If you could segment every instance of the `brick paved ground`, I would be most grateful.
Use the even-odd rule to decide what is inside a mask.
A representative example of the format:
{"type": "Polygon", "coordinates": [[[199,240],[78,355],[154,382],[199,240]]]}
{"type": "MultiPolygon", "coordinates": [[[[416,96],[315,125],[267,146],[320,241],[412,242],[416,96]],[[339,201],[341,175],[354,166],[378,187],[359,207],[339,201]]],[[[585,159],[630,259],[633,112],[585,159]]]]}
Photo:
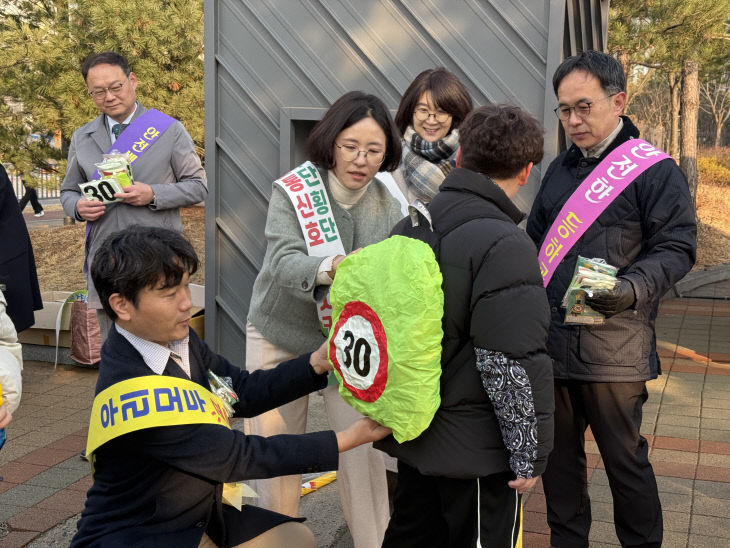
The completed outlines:
{"type": "Polygon", "coordinates": [[[88,421],[97,374],[95,370],[59,365],[55,371],[52,364],[31,361],[25,363],[23,374],[23,394],[21,404],[7,430],[7,442],[0,454],[0,476],[4,477],[0,484],[0,522],[7,522],[10,531],[0,542],[1,547],[16,547],[23,546],[41,533],[82,510],[87,488],[91,485],[89,465],[78,457],[85,445],[88,421]]]}
{"type": "MultiPolygon", "coordinates": [[[[730,299],[730,281],[700,288],[691,294],[701,298],[674,299],[663,301],[657,323],[658,346],[664,374],[648,384],[649,398],[645,405],[642,432],[651,444],[650,458],[657,478],[663,510],[665,530],[663,547],[668,548],[690,548],[730,546],[730,420],[730,299]]],[[[612,518],[613,506],[606,476],[595,442],[588,440],[590,492],[593,521],[590,538],[592,548],[618,545],[612,518]]],[[[549,546],[544,497],[539,485],[535,492],[527,496],[524,544],[525,548],[541,548],[549,546]]]]}
{"type": "MultiPolygon", "coordinates": [[[[693,293],[701,298],[671,299],[662,303],[657,323],[658,344],[665,375],[647,384],[650,396],[644,408],[643,432],[652,445],[651,458],[657,477],[664,514],[666,548],[730,546],[730,366],[730,281],[702,288],[693,293]]],[[[54,366],[41,362],[25,362],[23,401],[7,431],[8,440],[0,455],[0,543],[0,548],[21,547],[81,511],[90,480],[88,464],[77,456],[84,446],[96,371],[72,366],[54,366]]],[[[618,545],[612,522],[612,505],[606,477],[595,443],[588,440],[590,489],[594,522],[591,534],[591,548],[618,545]]],[[[544,497],[540,485],[526,500],[524,547],[529,548],[548,547],[544,497]]]]}

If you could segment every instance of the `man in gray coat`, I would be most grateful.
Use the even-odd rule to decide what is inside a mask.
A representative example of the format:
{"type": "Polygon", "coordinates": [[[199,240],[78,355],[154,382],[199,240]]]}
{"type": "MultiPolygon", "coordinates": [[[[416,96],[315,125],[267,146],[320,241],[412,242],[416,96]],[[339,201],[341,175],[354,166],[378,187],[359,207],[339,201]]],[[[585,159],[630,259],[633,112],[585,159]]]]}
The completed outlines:
{"type": "MultiPolygon", "coordinates": [[[[205,173],[190,136],[179,121],[174,121],[133,164],[134,183],[115,195],[120,201],[106,205],[99,201],[86,199],[79,185],[92,180],[97,165],[127,126],[147,111],[136,99],[137,77],[130,69],[126,58],[114,52],[104,52],[88,56],[81,69],[90,96],[99,110],[100,115],[74,132],[70,144],[66,174],[61,189],[61,200],[65,213],[77,220],[91,223],[86,236],[86,264],[90,264],[96,251],[109,234],[133,225],[157,226],[183,231],[179,208],[203,201],[208,194],[205,173]]],[[[97,293],[87,272],[89,307],[97,310],[103,342],[112,323],[103,311],[97,293]]]]}

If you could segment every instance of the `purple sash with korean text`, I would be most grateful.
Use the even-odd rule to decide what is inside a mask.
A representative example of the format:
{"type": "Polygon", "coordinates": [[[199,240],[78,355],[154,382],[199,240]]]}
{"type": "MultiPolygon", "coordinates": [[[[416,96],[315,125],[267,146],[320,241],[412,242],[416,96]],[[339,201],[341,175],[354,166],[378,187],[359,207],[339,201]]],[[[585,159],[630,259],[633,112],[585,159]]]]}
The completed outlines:
{"type": "MultiPolygon", "coordinates": [[[[142,156],[159,137],[174,123],[176,119],[155,109],[149,109],[131,122],[129,126],[122,132],[106,153],[110,153],[116,150],[121,153],[126,153],[132,166],[138,158],[142,156]]],[[[91,179],[99,179],[101,176],[97,169],[91,179]]]]}
{"type": "MultiPolygon", "coordinates": [[[[176,119],[155,109],[149,109],[131,122],[110,147],[106,153],[116,151],[127,154],[130,164],[133,165],[137,159],[150,149],[152,144],[174,123],[176,119]]],[[[88,236],[91,230],[92,221],[87,221],[85,232],[85,256],[83,270],[86,275],[88,269],[88,236]]],[[[92,180],[100,179],[101,175],[97,169],[92,176],[92,180]]]]}
{"type": "Polygon", "coordinates": [[[614,199],[642,173],[656,163],[671,156],[642,139],[630,139],[615,149],[597,165],[565,203],[546,235],[539,252],[538,259],[545,288],[548,285],[558,265],[585,232],[614,199]]]}

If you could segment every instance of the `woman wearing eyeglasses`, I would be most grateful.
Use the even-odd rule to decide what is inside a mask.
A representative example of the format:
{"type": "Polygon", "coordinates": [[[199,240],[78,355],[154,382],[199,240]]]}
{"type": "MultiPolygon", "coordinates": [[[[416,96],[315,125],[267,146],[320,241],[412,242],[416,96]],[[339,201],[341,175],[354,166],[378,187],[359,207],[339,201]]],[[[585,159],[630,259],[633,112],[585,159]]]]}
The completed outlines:
{"type": "Polygon", "coordinates": [[[454,74],[442,67],[422,71],[404,92],[394,121],[402,135],[402,162],[399,170],[392,175],[408,203],[417,198],[428,204],[436,194],[443,180],[453,167],[459,143],[458,126],[472,108],[472,100],[467,90],[454,74]]]}
{"type": "MultiPolygon", "coordinates": [[[[394,171],[398,166],[402,154],[399,134],[387,109],[379,98],[359,92],[349,92],[336,101],[312,130],[307,142],[309,158],[314,165],[303,164],[274,184],[269,206],[265,230],[267,247],[262,267],[255,282],[248,316],[246,358],[246,370],[269,369],[286,359],[317,348],[324,339],[321,323],[328,328],[326,318],[321,321],[317,313],[327,306],[323,298],[336,275],[338,266],[347,254],[384,239],[401,216],[398,202],[375,176],[379,170],[394,171]],[[317,249],[336,244],[335,231],[329,221],[316,221],[318,212],[325,212],[334,223],[341,245],[339,252],[324,255],[317,249]]],[[[389,517],[383,454],[368,444],[341,456],[337,480],[344,511],[356,548],[380,547],[389,517]]],[[[258,435],[297,434],[305,432],[308,402],[306,397],[246,421],[249,433],[258,435]]],[[[252,482],[261,506],[288,515],[297,516],[301,484],[300,475],[252,482]]],[[[342,400],[334,384],[323,391],[328,420],[332,428],[353,423],[360,415],[342,400]]]]}

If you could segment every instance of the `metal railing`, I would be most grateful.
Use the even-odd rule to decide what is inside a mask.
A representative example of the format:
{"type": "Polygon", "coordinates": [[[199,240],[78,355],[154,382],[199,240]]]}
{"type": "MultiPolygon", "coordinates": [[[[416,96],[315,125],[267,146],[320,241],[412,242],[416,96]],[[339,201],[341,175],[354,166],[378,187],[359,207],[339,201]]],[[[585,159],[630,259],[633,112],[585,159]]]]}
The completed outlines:
{"type": "MultiPolygon", "coordinates": [[[[36,189],[39,199],[46,199],[59,198],[61,181],[59,175],[44,171],[38,175],[42,182],[36,189]]],[[[21,174],[10,166],[4,166],[10,178],[12,186],[18,200],[24,195],[25,191],[21,181],[21,174]]]]}

